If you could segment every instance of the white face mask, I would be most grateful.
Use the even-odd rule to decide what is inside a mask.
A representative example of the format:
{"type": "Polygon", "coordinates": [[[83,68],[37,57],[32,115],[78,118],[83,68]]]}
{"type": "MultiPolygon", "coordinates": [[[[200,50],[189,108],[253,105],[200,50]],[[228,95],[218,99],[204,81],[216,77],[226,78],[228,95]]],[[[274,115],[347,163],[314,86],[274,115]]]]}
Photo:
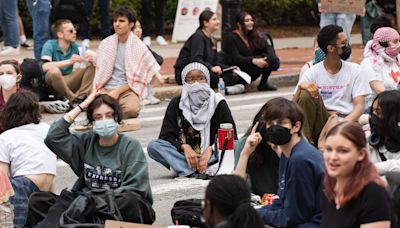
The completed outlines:
{"type": "Polygon", "coordinates": [[[7,90],[11,89],[14,85],[15,87],[17,82],[17,77],[13,75],[9,74],[2,74],[4,75],[0,75],[0,87],[5,88],[3,89],[7,90]]]}

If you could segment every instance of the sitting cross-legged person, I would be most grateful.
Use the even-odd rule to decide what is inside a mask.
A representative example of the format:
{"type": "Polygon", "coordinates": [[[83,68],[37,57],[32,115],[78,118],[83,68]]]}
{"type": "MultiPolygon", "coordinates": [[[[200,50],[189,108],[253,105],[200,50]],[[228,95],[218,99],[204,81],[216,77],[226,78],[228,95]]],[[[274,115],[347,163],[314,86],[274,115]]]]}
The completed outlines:
{"type": "Polygon", "coordinates": [[[38,227],[58,227],[63,213],[70,209],[71,203],[80,196],[79,191],[87,194],[100,189],[113,191],[112,199],[115,203],[116,210],[120,212],[123,221],[151,224],[155,221],[155,213],[152,207],[153,200],[150,185],[148,171],[148,165],[140,143],[135,139],[118,133],[117,128],[122,119],[122,111],[117,101],[108,95],[96,92],[89,95],[87,99],[52,124],[45,140],[46,145],[61,159],[67,163],[78,177],[76,182],[71,191],[63,190],[59,196],[48,192],[39,192],[32,195],[29,201],[29,212],[28,225],[38,227]],[[70,133],[69,128],[76,117],[80,114],[82,109],[87,109],[87,119],[93,127],[92,131],[81,133],[70,133]]]}
{"type": "Polygon", "coordinates": [[[303,131],[306,137],[312,142],[317,145],[320,134],[328,120],[329,116],[334,115],[330,118],[334,121],[338,120],[335,115],[349,121],[357,121],[364,110],[364,96],[370,93],[370,88],[368,84],[368,79],[361,74],[361,69],[358,64],[345,61],[350,55],[351,49],[346,36],[341,27],[336,25],[329,25],[321,29],[317,37],[318,45],[326,55],[326,58],[321,62],[313,66],[307,70],[298,82],[293,100],[298,103],[304,112],[305,116],[303,131]]]}
{"type": "Polygon", "coordinates": [[[160,68],[156,60],[145,44],[132,32],[136,21],[136,17],[132,9],[126,6],[120,6],[113,12],[113,23],[115,34],[108,37],[101,42],[97,51],[96,64],[96,71],[93,88],[100,89],[105,92],[110,96],[119,101],[122,108],[124,119],[134,118],[138,117],[141,107],[140,101],[143,94],[147,94],[147,86],[150,82],[155,74],[157,74],[160,68]]]}
{"type": "Polygon", "coordinates": [[[89,50],[85,56],[80,55],[78,45],[75,43],[76,39],[76,31],[73,24],[70,20],[63,19],[55,22],[52,27],[53,32],[57,39],[48,40],[44,45],[41,53],[42,69],[45,73],[45,81],[52,92],[55,92],[56,97],[66,97],[72,105],[80,103],[84,98],[88,96],[91,91],[95,68],[91,63],[93,62],[93,52],[89,52],[89,50]],[[84,65],[80,65],[79,69],[74,69],[74,63],[83,63],[88,62],[88,66],[81,68],[84,65]]]}
{"type": "Polygon", "coordinates": [[[174,98],[170,102],[167,108],[161,129],[159,139],[154,140],[149,143],[148,148],[149,156],[181,177],[188,177],[205,178],[204,174],[208,167],[208,164],[213,161],[212,152],[212,146],[215,142],[215,136],[221,123],[231,123],[235,131],[235,139],[236,137],[236,130],[234,121],[229,108],[223,96],[213,91],[210,86],[210,73],[206,66],[198,62],[194,62],[187,65],[182,72],[182,83],[183,81],[182,95],[174,98]]]}
{"type": "Polygon", "coordinates": [[[10,178],[11,183],[15,193],[14,196],[11,196],[9,202],[14,206],[14,227],[24,227],[28,214],[28,202],[29,198],[34,192],[43,191],[48,191],[55,192],[56,158],[55,154],[45,145],[44,140],[49,129],[49,125],[40,121],[40,116],[38,99],[32,92],[26,91],[21,91],[12,95],[7,102],[1,114],[1,123],[5,130],[0,136],[0,169],[7,173],[10,178]]]}

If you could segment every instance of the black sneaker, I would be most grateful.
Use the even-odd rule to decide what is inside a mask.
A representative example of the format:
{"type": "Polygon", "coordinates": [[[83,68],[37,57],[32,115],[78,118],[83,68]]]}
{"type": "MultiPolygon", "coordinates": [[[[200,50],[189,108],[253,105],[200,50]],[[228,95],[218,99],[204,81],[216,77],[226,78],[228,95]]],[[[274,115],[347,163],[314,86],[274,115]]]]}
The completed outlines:
{"type": "Polygon", "coordinates": [[[268,84],[260,85],[256,88],[260,91],[276,91],[277,89],[277,87],[273,85],[271,85],[267,83],[268,84]]]}
{"type": "Polygon", "coordinates": [[[33,45],[29,43],[28,42],[28,41],[23,42],[25,43],[20,44],[20,46],[28,50],[32,50],[33,49],[33,45]]]}

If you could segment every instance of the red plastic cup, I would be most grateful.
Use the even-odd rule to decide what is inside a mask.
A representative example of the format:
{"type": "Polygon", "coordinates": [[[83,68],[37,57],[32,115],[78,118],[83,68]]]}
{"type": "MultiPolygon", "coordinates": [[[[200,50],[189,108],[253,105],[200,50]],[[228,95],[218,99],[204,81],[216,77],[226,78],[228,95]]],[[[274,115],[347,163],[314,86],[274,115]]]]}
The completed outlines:
{"type": "Polygon", "coordinates": [[[224,143],[225,139],[228,138],[228,143],[226,149],[227,150],[233,150],[234,148],[234,131],[233,127],[231,123],[222,123],[224,124],[220,124],[220,129],[218,129],[218,141],[219,149],[222,150],[224,143]]]}

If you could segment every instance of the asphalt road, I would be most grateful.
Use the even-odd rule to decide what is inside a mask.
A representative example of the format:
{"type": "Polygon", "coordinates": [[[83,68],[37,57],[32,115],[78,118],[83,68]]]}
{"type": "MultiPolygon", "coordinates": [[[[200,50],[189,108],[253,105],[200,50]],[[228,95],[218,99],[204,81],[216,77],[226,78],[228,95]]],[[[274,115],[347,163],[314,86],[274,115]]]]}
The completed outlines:
{"type": "MultiPolygon", "coordinates": [[[[190,198],[202,198],[204,195],[204,191],[208,181],[192,179],[172,179],[168,170],[148,157],[146,148],[148,143],[153,139],[157,138],[159,133],[165,111],[169,101],[165,101],[158,105],[146,106],[142,109],[140,116],[141,129],[133,132],[127,132],[126,134],[139,140],[145,150],[146,156],[149,163],[149,171],[154,201],[153,207],[156,212],[156,219],[155,224],[164,226],[172,224],[170,211],[174,203],[178,200],[190,198]]],[[[226,97],[234,117],[238,132],[240,137],[244,133],[251,124],[253,117],[265,102],[271,98],[281,96],[289,99],[291,98],[294,87],[285,87],[273,92],[260,92],[229,96],[226,97]]],[[[56,180],[58,193],[65,188],[71,188],[77,177],[64,162],[60,161],[57,164],[57,176],[56,180]]],[[[61,117],[63,115],[44,115],[44,121],[50,123],[54,120],[61,117]]]]}

